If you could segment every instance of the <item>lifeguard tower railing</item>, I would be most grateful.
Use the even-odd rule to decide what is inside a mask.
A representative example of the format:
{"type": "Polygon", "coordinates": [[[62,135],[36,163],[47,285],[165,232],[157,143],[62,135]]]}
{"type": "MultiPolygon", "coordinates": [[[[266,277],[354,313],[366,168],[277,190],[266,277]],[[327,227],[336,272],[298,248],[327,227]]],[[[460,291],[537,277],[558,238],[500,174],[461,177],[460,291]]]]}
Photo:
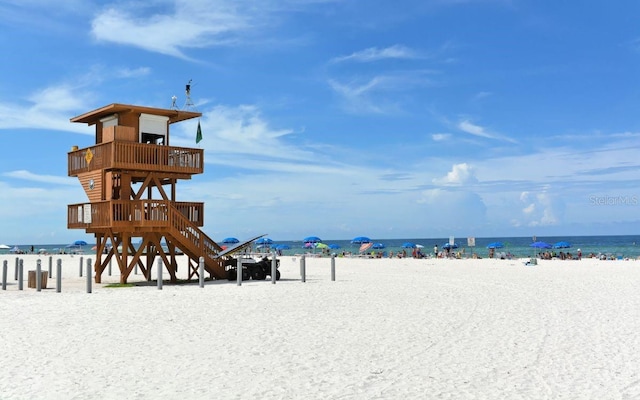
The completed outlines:
{"type": "Polygon", "coordinates": [[[173,202],[162,200],[112,200],[108,201],[68,205],[68,228],[82,228],[89,232],[98,232],[107,229],[117,232],[127,232],[133,236],[147,232],[162,232],[181,249],[195,259],[203,255],[205,259],[205,268],[217,278],[225,278],[225,268],[218,256],[222,248],[198,228],[203,226],[203,203],[173,202]]]}
{"type": "Polygon", "coordinates": [[[200,227],[204,225],[203,211],[205,203],[197,202],[172,202],[164,200],[111,200],[105,201],[68,205],[68,229],[83,229],[90,230],[110,228],[116,231],[153,231],[171,226],[170,219],[176,212],[195,226],[200,227]]]}
{"type": "Polygon", "coordinates": [[[158,145],[120,141],[112,141],[68,152],[68,176],[76,176],[81,173],[103,169],[109,170],[152,171],[187,175],[203,173],[204,166],[202,149],[158,145]]]}

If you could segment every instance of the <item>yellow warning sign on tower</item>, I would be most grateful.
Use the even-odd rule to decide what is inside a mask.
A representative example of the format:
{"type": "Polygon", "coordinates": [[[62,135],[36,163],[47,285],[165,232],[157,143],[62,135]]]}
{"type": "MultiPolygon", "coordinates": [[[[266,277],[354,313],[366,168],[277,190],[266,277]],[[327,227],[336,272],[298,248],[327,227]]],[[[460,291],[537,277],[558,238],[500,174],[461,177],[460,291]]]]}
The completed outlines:
{"type": "Polygon", "coordinates": [[[85,159],[88,165],[89,164],[90,164],[93,158],[93,152],[92,154],[91,149],[86,150],[85,159]]]}

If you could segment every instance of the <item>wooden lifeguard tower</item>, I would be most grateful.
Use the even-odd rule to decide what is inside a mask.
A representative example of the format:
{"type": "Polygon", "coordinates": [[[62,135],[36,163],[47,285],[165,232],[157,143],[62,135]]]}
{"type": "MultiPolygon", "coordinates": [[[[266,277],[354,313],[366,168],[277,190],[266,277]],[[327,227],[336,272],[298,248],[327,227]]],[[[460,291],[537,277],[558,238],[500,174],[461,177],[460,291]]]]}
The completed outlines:
{"type": "Polygon", "coordinates": [[[85,229],[87,233],[95,235],[97,245],[95,266],[95,281],[100,284],[102,272],[113,258],[120,268],[121,283],[126,283],[136,264],[149,281],[154,260],[160,256],[172,282],[176,281],[177,262],[175,257],[181,252],[189,257],[189,279],[198,275],[198,264],[200,257],[204,257],[206,270],[212,278],[225,279],[224,262],[217,256],[223,249],[202,231],[204,212],[204,203],[177,201],[176,185],[179,179],[191,179],[192,175],[203,173],[204,163],[202,149],[170,146],[169,128],[171,124],[200,117],[202,113],[170,109],[164,109],[122,104],[111,104],[70,119],[71,121],[96,126],[96,145],[81,149],[74,148],[68,154],[68,175],[78,177],[89,202],[68,205],[68,229],[85,229]]]}

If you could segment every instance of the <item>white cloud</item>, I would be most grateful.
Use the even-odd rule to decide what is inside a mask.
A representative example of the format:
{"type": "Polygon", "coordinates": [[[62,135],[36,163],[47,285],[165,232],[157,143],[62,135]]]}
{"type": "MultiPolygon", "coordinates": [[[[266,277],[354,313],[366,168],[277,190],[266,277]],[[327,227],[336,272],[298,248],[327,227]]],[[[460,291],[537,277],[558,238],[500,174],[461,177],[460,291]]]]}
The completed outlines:
{"type": "Polygon", "coordinates": [[[466,163],[462,163],[453,165],[452,169],[445,177],[438,179],[433,179],[433,183],[444,185],[463,185],[471,183],[476,183],[477,181],[472,167],[466,163]]]}
{"type": "Polygon", "coordinates": [[[464,132],[477,136],[482,137],[494,139],[494,136],[486,132],[485,128],[478,125],[472,123],[466,120],[463,120],[458,124],[458,128],[464,132]]]}
{"type": "Polygon", "coordinates": [[[2,217],[5,242],[14,243],[29,243],[33,241],[37,243],[51,243],[52,230],[57,231],[53,238],[55,244],[65,240],[61,237],[69,235],[84,235],[84,232],[66,230],[66,205],[81,202],[86,196],[77,182],[74,189],[67,185],[50,187],[26,186],[22,185],[16,186],[4,181],[0,181],[0,219],[2,217]],[[25,229],[25,221],[33,223],[25,229]]]}
{"type": "Polygon", "coordinates": [[[519,225],[535,227],[542,227],[556,225],[562,221],[558,214],[562,214],[563,207],[562,202],[558,196],[550,193],[552,189],[548,188],[540,192],[536,193],[523,192],[520,196],[520,201],[525,204],[522,209],[522,215],[517,219],[519,225]]]}
{"type": "Polygon", "coordinates": [[[528,214],[529,215],[533,213],[536,209],[535,203],[534,205],[533,203],[523,208],[523,210],[522,210],[524,214],[528,214]]]}
{"type": "Polygon", "coordinates": [[[331,60],[332,63],[337,63],[346,61],[369,62],[377,61],[387,59],[412,59],[418,57],[417,53],[413,50],[405,46],[399,45],[394,45],[389,47],[383,48],[371,47],[351,54],[346,56],[337,57],[331,60]]]}
{"type": "Polygon", "coordinates": [[[373,92],[384,86],[385,77],[375,77],[362,84],[343,84],[333,80],[329,80],[329,85],[336,93],[340,95],[344,102],[345,109],[350,112],[359,113],[369,113],[382,114],[386,110],[380,105],[375,103],[371,97],[373,92]]]}
{"type": "Polygon", "coordinates": [[[140,67],[136,68],[119,68],[115,70],[115,78],[136,78],[146,76],[150,74],[151,70],[149,67],[140,67]]]}
{"type": "MultiPolygon", "coordinates": [[[[290,129],[274,129],[263,117],[258,107],[251,105],[242,105],[237,107],[217,106],[204,112],[201,123],[204,140],[199,144],[204,147],[207,154],[206,162],[240,168],[245,170],[291,172],[314,174],[323,173],[344,173],[344,165],[331,159],[328,155],[310,147],[306,148],[295,144],[289,137],[302,134],[290,129]]],[[[171,145],[191,146],[195,143],[196,121],[183,123],[172,130],[171,145]]]]}
{"type": "Polygon", "coordinates": [[[138,47],[149,51],[185,59],[190,59],[184,53],[184,49],[202,48],[237,43],[247,33],[256,30],[269,20],[269,4],[255,4],[248,2],[219,1],[215,2],[203,1],[175,1],[170,8],[159,9],[153,3],[146,7],[138,5],[127,8],[119,8],[111,7],[100,12],[92,22],[92,34],[97,40],[138,47]]]}
{"type": "Polygon", "coordinates": [[[43,175],[35,174],[29,171],[23,170],[12,171],[3,173],[2,175],[8,177],[24,181],[39,182],[50,184],[60,185],[77,186],[78,184],[77,179],[66,177],[47,175],[43,175]]]}
{"type": "Polygon", "coordinates": [[[397,73],[381,74],[368,78],[358,77],[345,84],[334,79],[328,79],[328,84],[334,92],[340,96],[343,101],[344,109],[349,112],[356,113],[389,114],[397,113],[402,109],[392,93],[399,92],[412,91],[419,87],[429,85],[430,82],[426,75],[432,73],[429,71],[405,71],[397,73]]]}
{"type": "Polygon", "coordinates": [[[479,92],[474,96],[474,100],[480,100],[491,96],[492,94],[491,92],[481,91],[483,92],[479,92]]]}
{"type": "Polygon", "coordinates": [[[458,123],[457,127],[462,131],[478,137],[481,137],[491,139],[497,139],[504,140],[510,142],[515,143],[516,141],[512,139],[505,136],[492,133],[488,132],[487,129],[479,125],[473,123],[467,120],[463,120],[458,123]]]}
{"type": "Polygon", "coordinates": [[[432,140],[437,141],[446,141],[450,139],[451,139],[452,135],[448,133],[436,133],[431,135],[432,136],[432,140]]]}
{"type": "Polygon", "coordinates": [[[28,128],[54,130],[94,134],[84,127],[69,123],[69,116],[78,109],[82,109],[86,103],[85,99],[92,94],[84,91],[80,94],[77,86],[62,84],[44,88],[29,95],[26,99],[26,104],[18,102],[11,103],[7,102],[0,103],[0,129],[17,129],[28,128]]]}

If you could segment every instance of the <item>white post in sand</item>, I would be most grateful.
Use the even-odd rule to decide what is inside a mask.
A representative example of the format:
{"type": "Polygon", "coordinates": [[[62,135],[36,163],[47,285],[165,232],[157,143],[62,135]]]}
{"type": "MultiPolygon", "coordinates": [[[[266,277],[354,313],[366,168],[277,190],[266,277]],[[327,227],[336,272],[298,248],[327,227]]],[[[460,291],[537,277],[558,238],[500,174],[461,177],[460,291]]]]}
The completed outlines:
{"type": "Polygon", "coordinates": [[[199,282],[200,288],[204,288],[204,257],[201,256],[199,259],[199,282]]]}
{"type": "Polygon", "coordinates": [[[331,281],[335,281],[335,254],[332,254],[331,257],[331,281]]]}
{"type": "Polygon", "coordinates": [[[92,293],[92,282],[91,263],[91,259],[89,258],[87,259],[86,268],[86,283],[87,293],[92,293]]]}
{"type": "MultiPolygon", "coordinates": [[[[162,280],[162,273],[163,265],[162,260],[163,259],[159,258],[157,264],[157,286],[158,290],[162,290],[163,283],[162,280]]],[[[149,277],[151,275],[150,271],[149,273],[149,277]]]]}
{"type": "Polygon", "coordinates": [[[240,256],[238,256],[237,261],[237,265],[236,270],[237,268],[237,286],[241,286],[242,284],[242,261],[240,256]]]}
{"type": "Polygon", "coordinates": [[[41,260],[40,259],[37,260],[36,273],[36,289],[39,293],[41,290],[42,285],[42,281],[41,260]]]}
{"type": "Polygon", "coordinates": [[[23,259],[20,259],[19,261],[18,276],[18,288],[19,290],[23,290],[23,259]]]}
{"type": "Polygon", "coordinates": [[[275,284],[277,279],[277,261],[276,254],[275,250],[272,254],[272,259],[271,272],[271,276],[272,284],[275,284]]]}
{"type": "Polygon", "coordinates": [[[80,257],[79,268],[79,277],[82,277],[83,275],[83,269],[84,265],[83,261],[83,257],[80,257]]]}
{"type": "Polygon", "coordinates": [[[303,266],[305,262],[304,257],[305,259],[305,255],[301,255],[300,260],[300,277],[302,277],[303,273],[303,266]]]}
{"type": "Polygon", "coordinates": [[[7,275],[8,261],[4,259],[3,264],[2,285],[2,290],[6,290],[7,282],[7,275]]]}
{"type": "Polygon", "coordinates": [[[114,259],[110,258],[109,260],[108,269],[108,276],[111,276],[112,274],[112,260],[114,259]]]}
{"type": "Polygon", "coordinates": [[[62,260],[60,259],[57,260],[56,279],[56,292],[59,293],[61,292],[61,285],[62,265],[62,260]]]}

